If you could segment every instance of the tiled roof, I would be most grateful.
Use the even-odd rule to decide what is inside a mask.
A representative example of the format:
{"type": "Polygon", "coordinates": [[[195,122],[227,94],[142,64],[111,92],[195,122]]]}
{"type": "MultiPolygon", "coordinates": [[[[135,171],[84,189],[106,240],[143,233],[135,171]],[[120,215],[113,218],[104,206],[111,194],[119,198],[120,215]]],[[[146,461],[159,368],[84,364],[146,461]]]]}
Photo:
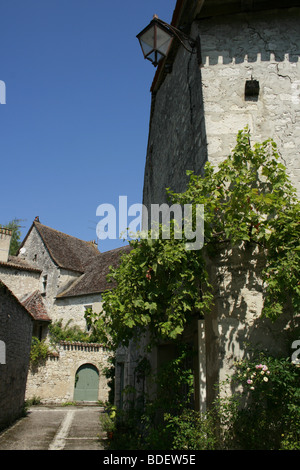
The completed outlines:
{"type": "Polygon", "coordinates": [[[15,269],[22,270],[37,272],[41,273],[41,270],[22,259],[17,257],[18,256],[9,256],[7,262],[0,262],[0,266],[2,266],[15,269]]]}
{"type": "Polygon", "coordinates": [[[86,295],[91,294],[100,294],[106,290],[115,286],[107,281],[107,276],[109,272],[110,266],[117,267],[123,253],[127,253],[131,248],[129,244],[123,247],[101,253],[93,242],[87,242],[61,232],[44,225],[35,219],[32,225],[20,248],[22,248],[31,231],[35,227],[43,241],[53,261],[61,268],[77,272],[81,274],[65,291],[58,294],[56,298],[62,298],[86,295]]]}
{"type": "Polygon", "coordinates": [[[58,295],[58,298],[70,297],[90,294],[95,293],[99,294],[114,287],[114,284],[107,281],[107,275],[109,274],[110,266],[115,267],[119,265],[122,255],[127,253],[132,249],[130,245],[126,245],[126,246],[105,252],[98,255],[88,266],[85,273],[78,279],[65,291],[58,295]]]}
{"type": "Polygon", "coordinates": [[[29,311],[35,320],[41,321],[45,321],[50,322],[51,320],[49,317],[45,306],[43,300],[41,293],[39,291],[35,291],[28,297],[24,300],[22,301],[22,305],[29,311]]]}
{"type": "Polygon", "coordinates": [[[83,273],[85,272],[86,268],[90,263],[99,253],[98,248],[91,242],[87,242],[53,229],[35,221],[33,224],[37,230],[46,246],[52,259],[59,267],[83,273]]]}

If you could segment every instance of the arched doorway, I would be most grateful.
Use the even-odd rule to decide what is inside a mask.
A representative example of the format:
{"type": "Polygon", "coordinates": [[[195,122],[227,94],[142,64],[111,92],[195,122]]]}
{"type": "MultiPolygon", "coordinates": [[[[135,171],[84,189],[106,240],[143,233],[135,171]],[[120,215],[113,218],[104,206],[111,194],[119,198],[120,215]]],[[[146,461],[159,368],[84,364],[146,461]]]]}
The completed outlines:
{"type": "Polygon", "coordinates": [[[99,377],[99,373],[96,367],[91,364],[84,364],[78,368],[75,377],[74,397],[74,401],[97,401],[98,399],[99,377]]]}

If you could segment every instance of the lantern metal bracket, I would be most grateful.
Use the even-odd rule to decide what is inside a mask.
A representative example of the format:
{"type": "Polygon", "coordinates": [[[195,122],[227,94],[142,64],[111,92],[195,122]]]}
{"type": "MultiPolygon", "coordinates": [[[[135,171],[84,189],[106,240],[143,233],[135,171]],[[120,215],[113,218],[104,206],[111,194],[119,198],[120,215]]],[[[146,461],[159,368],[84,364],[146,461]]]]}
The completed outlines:
{"type": "Polygon", "coordinates": [[[203,65],[202,60],[201,43],[201,39],[199,34],[196,39],[194,39],[187,35],[182,31],[167,23],[162,20],[156,15],[155,14],[153,18],[154,18],[160,23],[167,28],[175,35],[182,45],[189,53],[193,54],[197,54],[198,65],[203,65]],[[188,48],[184,42],[185,41],[189,44],[190,48],[188,48]]]}
{"type": "MultiPolygon", "coordinates": [[[[202,66],[201,42],[199,34],[196,39],[194,39],[187,35],[182,31],[169,24],[158,18],[158,16],[154,15],[152,20],[148,27],[146,28],[140,33],[136,36],[139,38],[145,30],[147,30],[152,24],[156,24],[160,25],[162,29],[168,33],[170,37],[175,37],[179,40],[181,44],[189,53],[193,54],[197,54],[198,65],[202,66]]],[[[156,59],[158,53],[153,48],[152,52],[155,52],[155,60],[151,59],[147,56],[144,57],[152,62],[155,67],[158,65],[159,60],[156,59]]]]}

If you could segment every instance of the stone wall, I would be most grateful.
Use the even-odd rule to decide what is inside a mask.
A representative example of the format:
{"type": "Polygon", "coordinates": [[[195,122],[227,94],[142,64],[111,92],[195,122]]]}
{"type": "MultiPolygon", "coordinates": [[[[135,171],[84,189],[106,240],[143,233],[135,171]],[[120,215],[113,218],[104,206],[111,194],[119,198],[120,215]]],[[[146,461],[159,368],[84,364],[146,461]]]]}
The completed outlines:
{"type": "Polygon", "coordinates": [[[22,412],[24,403],[27,374],[29,365],[30,351],[33,321],[31,316],[8,289],[0,281],[0,341],[5,345],[4,356],[0,362],[0,429],[9,424],[19,417],[22,412]]]}
{"type": "Polygon", "coordinates": [[[35,291],[39,289],[40,285],[40,274],[41,273],[18,268],[18,270],[8,266],[6,267],[2,265],[0,268],[0,278],[14,294],[19,300],[23,300],[26,296],[35,291]]]}
{"type": "Polygon", "coordinates": [[[207,158],[205,127],[201,79],[201,74],[195,56],[189,54],[184,49],[180,49],[173,64],[172,73],[168,74],[159,90],[153,94],[152,111],[149,134],[146,161],[143,194],[143,203],[147,206],[152,203],[161,203],[167,201],[166,188],[170,188],[177,191],[181,191],[185,188],[187,180],[186,170],[193,170],[200,173],[207,158]]]}
{"type": "Polygon", "coordinates": [[[199,68],[196,57],[180,47],[172,65],[172,72],[168,74],[158,88],[154,86],[144,181],[143,203],[148,207],[152,204],[166,202],[166,187],[178,192],[185,190],[187,179],[185,175],[187,169],[200,174],[207,159],[216,165],[229,154],[235,144],[238,131],[249,124],[253,143],[270,138],[274,139],[294,185],[300,188],[300,160],[299,156],[300,132],[300,65],[299,61],[300,51],[299,8],[225,16],[219,16],[200,20],[194,23],[190,33],[193,38],[200,34],[204,67],[199,68]],[[245,82],[252,78],[259,81],[259,96],[245,99],[245,82]]]}
{"type": "Polygon", "coordinates": [[[300,326],[300,318],[294,317],[291,310],[287,307],[284,313],[274,322],[262,316],[264,297],[264,287],[261,277],[261,272],[265,265],[265,257],[263,252],[252,246],[247,247],[241,246],[222,251],[219,257],[213,259],[207,258],[210,281],[214,288],[214,305],[210,313],[206,315],[204,335],[206,348],[206,397],[208,405],[214,399],[215,393],[214,385],[218,382],[222,383],[234,371],[234,363],[250,357],[253,351],[266,351],[270,354],[292,357],[292,339],[291,332],[295,333],[300,326]]]}
{"type": "Polygon", "coordinates": [[[212,163],[217,164],[228,155],[234,145],[238,130],[248,125],[250,129],[253,143],[262,141],[271,137],[277,143],[280,154],[294,185],[300,189],[300,60],[300,13],[299,9],[288,9],[286,10],[237,15],[205,19],[194,25],[194,32],[200,34],[201,38],[204,66],[201,70],[203,90],[203,100],[208,157],[212,163]],[[245,97],[245,83],[252,78],[259,82],[259,93],[257,97],[245,97]]]}
{"type": "Polygon", "coordinates": [[[49,315],[54,322],[59,319],[56,315],[54,305],[56,296],[72,281],[81,276],[80,273],[73,272],[65,270],[61,270],[54,262],[51,258],[45,245],[35,227],[34,226],[25,242],[24,247],[26,250],[22,257],[27,261],[38,268],[42,271],[40,276],[39,285],[39,290],[44,294],[44,302],[49,315]],[[45,280],[45,275],[48,278],[45,280]]]}
{"type": "Polygon", "coordinates": [[[34,265],[42,271],[40,277],[38,287],[44,296],[43,299],[49,315],[53,322],[62,320],[63,325],[71,321],[70,327],[76,325],[85,331],[86,325],[84,317],[85,307],[92,304],[93,309],[98,312],[101,304],[101,298],[100,294],[94,294],[83,296],[59,298],[57,296],[67,289],[73,282],[81,276],[81,273],[76,272],[58,267],[51,258],[40,236],[34,226],[24,245],[26,249],[24,257],[27,261],[34,265]],[[44,276],[47,276],[46,282],[43,286],[44,276]]]}
{"type": "MultiPolygon", "coordinates": [[[[108,388],[107,381],[102,372],[103,368],[108,365],[107,361],[109,356],[99,345],[87,345],[59,345],[54,353],[49,355],[45,362],[31,367],[28,375],[26,397],[30,399],[34,397],[40,398],[44,402],[60,402],[72,401],[74,396],[75,374],[79,367],[84,364],[92,364],[98,369],[100,378],[98,399],[104,401],[108,399],[108,388]]],[[[57,296],[65,291],[71,283],[80,277],[81,273],[61,268],[54,263],[37,230],[34,226],[24,244],[25,251],[22,256],[27,261],[41,270],[37,288],[43,293],[43,300],[49,316],[53,322],[62,320],[62,327],[66,325],[79,327],[82,331],[86,331],[86,321],[84,317],[86,307],[91,306],[95,312],[101,312],[101,294],[95,294],[61,298],[57,296]]]]}
{"type": "MultiPolygon", "coordinates": [[[[300,192],[300,27],[300,8],[284,9],[273,11],[214,16],[196,20],[192,26],[190,36],[195,37],[200,34],[203,62],[202,68],[198,66],[196,57],[180,47],[173,61],[171,73],[166,74],[165,78],[154,80],[144,184],[143,202],[149,209],[151,204],[167,202],[165,189],[169,188],[178,193],[186,188],[186,169],[201,175],[206,160],[216,166],[229,155],[235,144],[238,131],[249,125],[253,144],[272,137],[277,144],[281,160],[285,165],[293,183],[300,192]],[[259,92],[257,96],[245,96],[246,81],[252,79],[259,81],[259,92]]],[[[209,260],[211,281],[215,287],[215,307],[199,331],[199,374],[201,381],[201,388],[199,408],[203,409],[214,399],[214,385],[231,373],[235,361],[247,356],[247,344],[291,355],[287,332],[290,325],[289,312],[274,324],[261,317],[263,301],[263,290],[260,274],[265,260],[258,253],[224,252],[219,259],[209,260]]]]}
{"type": "Polygon", "coordinates": [[[85,343],[63,343],[56,346],[56,350],[46,358],[47,359],[38,365],[31,365],[28,375],[26,394],[26,399],[39,398],[44,403],[62,403],[72,401],[74,397],[75,375],[79,367],[85,364],[92,364],[98,369],[99,375],[99,388],[98,399],[104,402],[108,400],[109,386],[102,370],[108,366],[109,354],[100,345],[85,343]]]}
{"type": "Polygon", "coordinates": [[[70,326],[78,325],[84,332],[86,329],[86,321],[84,315],[87,306],[91,306],[95,313],[99,313],[102,309],[101,305],[102,305],[101,294],[89,294],[89,295],[74,297],[58,298],[55,300],[51,310],[51,316],[55,322],[55,320],[62,319],[64,325],[69,322],[70,326]]]}

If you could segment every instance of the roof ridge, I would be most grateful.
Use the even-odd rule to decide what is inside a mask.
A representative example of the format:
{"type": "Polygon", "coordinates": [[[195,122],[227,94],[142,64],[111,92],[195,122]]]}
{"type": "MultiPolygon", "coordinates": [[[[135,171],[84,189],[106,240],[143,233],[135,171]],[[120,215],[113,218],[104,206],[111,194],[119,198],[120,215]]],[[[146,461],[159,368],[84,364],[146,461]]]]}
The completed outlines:
{"type": "Polygon", "coordinates": [[[41,223],[41,222],[34,221],[33,224],[35,225],[37,224],[42,226],[57,233],[62,234],[64,236],[72,238],[90,245],[93,243],[91,241],[87,241],[79,238],[72,235],[66,234],[66,233],[41,223]]]}
{"type": "Polygon", "coordinates": [[[43,224],[38,221],[34,221],[33,226],[43,241],[52,259],[59,267],[81,273],[84,273],[88,264],[100,253],[97,247],[92,242],[83,240],[43,224]]]}

